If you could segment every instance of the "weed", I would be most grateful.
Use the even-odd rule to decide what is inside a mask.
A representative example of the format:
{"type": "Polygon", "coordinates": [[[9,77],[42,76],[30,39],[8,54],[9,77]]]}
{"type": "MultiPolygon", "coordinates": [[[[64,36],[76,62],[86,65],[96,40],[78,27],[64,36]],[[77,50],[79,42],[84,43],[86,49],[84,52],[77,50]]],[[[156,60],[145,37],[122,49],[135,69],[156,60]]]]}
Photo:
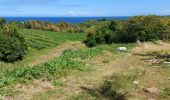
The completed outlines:
{"type": "Polygon", "coordinates": [[[161,95],[165,98],[170,98],[170,88],[168,87],[161,90],[161,95]]]}
{"type": "Polygon", "coordinates": [[[53,83],[53,86],[64,86],[64,83],[57,81],[53,81],[52,85],[53,83]]]}

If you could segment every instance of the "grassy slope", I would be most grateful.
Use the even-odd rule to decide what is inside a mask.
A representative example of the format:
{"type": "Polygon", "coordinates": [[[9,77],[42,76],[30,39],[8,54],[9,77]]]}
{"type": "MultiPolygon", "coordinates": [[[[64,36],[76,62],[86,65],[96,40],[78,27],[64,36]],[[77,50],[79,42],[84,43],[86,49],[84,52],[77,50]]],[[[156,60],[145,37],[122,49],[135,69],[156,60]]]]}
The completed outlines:
{"type": "MultiPolygon", "coordinates": [[[[135,45],[133,44],[125,44],[127,45],[121,44],[115,44],[111,45],[104,45],[93,48],[84,48],[74,51],[65,51],[61,57],[57,58],[54,59],[45,63],[31,67],[30,68],[26,67],[20,66],[12,70],[2,72],[0,77],[2,78],[0,82],[1,90],[1,95],[11,95],[11,93],[15,93],[10,90],[7,89],[12,88],[14,88],[12,87],[19,83],[23,84],[27,84],[26,83],[36,79],[43,79],[52,81],[66,75],[70,74],[72,71],[73,70],[77,70],[81,71],[89,69],[89,67],[94,66],[93,64],[93,60],[92,59],[103,54],[105,51],[110,52],[114,55],[122,54],[123,53],[118,53],[116,52],[116,48],[119,46],[127,46],[129,49],[133,47],[135,45]],[[9,91],[6,93],[2,92],[4,91],[9,91]]],[[[106,63],[105,58],[103,58],[103,63],[106,63]]],[[[107,61],[111,59],[106,56],[107,61]]]]}
{"type": "Polygon", "coordinates": [[[20,30],[20,33],[24,35],[23,36],[26,38],[26,42],[28,46],[29,44],[28,50],[25,57],[23,61],[19,61],[14,64],[9,64],[2,62],[0,62],[0,66],[8,67],[11,66],[10,68],[15,66],[19,66],[26,65],[32,61],[36,59],[41,55],[50,51],[60,45],[66,42],[73,41],[80,41],[84,40],[85,36],[84,34],[80,33],[59,33],[48,31],[38,30],[28,29],[27,29],[20,30]]]}

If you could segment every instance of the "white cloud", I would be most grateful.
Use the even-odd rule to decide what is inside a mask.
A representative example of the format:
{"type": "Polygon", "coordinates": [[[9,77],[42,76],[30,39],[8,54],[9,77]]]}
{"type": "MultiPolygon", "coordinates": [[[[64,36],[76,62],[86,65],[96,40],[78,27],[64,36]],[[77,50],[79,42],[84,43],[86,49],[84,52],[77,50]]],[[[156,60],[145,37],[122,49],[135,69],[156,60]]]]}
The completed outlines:
{"type": "Polygon", "coordinates": [[[164,11],[162,12],[164,13],[170,13],[170,10],[166,10],[164,11]]]}
{"type": "Polygon", "coordinates": [[[65,12],[62,14],[73,16],[96,16],[94,15],[99,16],[103,14],[103,12],[93,11],[92,11],[78,10],[70,10],[65,12]]]}

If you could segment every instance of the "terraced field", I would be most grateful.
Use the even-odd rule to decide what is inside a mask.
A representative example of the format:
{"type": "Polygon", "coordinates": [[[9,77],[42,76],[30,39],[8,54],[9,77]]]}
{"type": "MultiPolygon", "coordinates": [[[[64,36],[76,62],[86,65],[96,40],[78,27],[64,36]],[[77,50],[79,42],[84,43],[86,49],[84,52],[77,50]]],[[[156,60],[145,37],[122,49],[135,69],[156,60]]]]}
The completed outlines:
{"type": "Polygon", "coordinates": [[[9,68],[20,65],[18,66],[28,65],[33,62],[33,61],[37,59],[43,54],[45,54],[52,50],[53,50],[59,46],[65,43],[77,41],[83,41],[85,38],[85,34],[79,33],[60,33],[48,31],[39,30],[29,29],[21,29],[20,32],[26,40],[26,44],[28,45],[28,50],[26,51],[26,55],[23,61],[20,61],[13,64],[8,63],[0,62],[0,66],[2,66],[6,68],[11,67],[9,68]]]}

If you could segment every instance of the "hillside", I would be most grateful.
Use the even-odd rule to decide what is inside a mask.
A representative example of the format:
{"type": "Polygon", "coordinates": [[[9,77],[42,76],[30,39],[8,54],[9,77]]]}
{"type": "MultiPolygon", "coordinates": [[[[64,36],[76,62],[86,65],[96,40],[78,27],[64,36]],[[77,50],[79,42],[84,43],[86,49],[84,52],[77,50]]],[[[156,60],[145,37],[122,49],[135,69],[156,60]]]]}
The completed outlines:
{"type": "Polygon", "coordinates": [[[149,16],[137,16],[124,20],[106,20],[106,19],[95,21],[89,21],[78,24],[71,24],[63,22],[56,24],[38,21],[28,21],[27,23],[7,22],[3,19],[0,19],[0,47],[0,99],[9,100],[128,100],[169,100],[170,98],[169,64],[170,60],[170,45],[169,41],[170,37],[170,23],[169,17],[164,17],[151,15],[149,16]],[[59,31],[54,29],[59,28],[59,31]]]}

